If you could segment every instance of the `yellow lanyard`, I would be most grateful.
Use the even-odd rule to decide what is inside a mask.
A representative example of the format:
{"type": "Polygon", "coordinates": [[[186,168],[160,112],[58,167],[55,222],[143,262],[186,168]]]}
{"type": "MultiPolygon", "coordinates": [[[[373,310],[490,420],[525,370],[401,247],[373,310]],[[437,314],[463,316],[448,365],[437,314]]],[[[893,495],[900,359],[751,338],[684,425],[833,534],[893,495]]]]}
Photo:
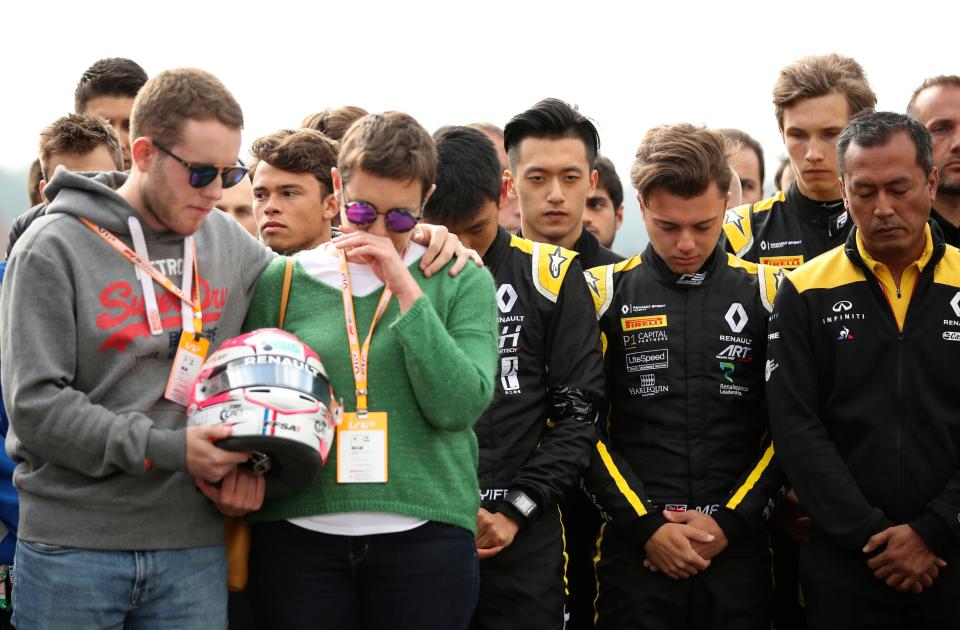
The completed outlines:
{"type": "Polygon", "coordinates": [[[193,270],[194,274],[193,291],[193,299],[189,297],[167,277],[158,270],[150,263],[121,241],[107,229],[96,225],[83,217],[77,217],[80,221],[114,248],[132,263],[144,271],[162,287],[193,308],[195,332],[198,336],[202,331],[202,310],[199,293],[199,276],[195,246],[193,244],[193,270]]]}
{"type": "Polygon", "coordinates": [[[375,327],[385,312],[392,295],[390,290],[385,285],[372,320],[369,332],[361,349],[357,327],[347,261],[344,251],[340,250],[341,289],[347,333],[350,348],[356,391],[356,407],[358,419],[366,417],[368,408],[368,360],[370,344],[375,327]]]}

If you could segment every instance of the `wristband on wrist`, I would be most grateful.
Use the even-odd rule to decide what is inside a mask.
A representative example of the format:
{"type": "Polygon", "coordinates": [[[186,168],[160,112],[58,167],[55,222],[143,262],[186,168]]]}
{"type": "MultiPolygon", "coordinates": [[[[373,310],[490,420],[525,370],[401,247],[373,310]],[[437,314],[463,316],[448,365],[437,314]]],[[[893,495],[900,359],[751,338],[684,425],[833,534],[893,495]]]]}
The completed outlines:
{"type": "Polygon", "coordinates": [[[538,506],[527,494],[519,490],[512,490],[506,494],[504,501],[508,503],[522,515],[530,524],[536,520],[538,506]]]}

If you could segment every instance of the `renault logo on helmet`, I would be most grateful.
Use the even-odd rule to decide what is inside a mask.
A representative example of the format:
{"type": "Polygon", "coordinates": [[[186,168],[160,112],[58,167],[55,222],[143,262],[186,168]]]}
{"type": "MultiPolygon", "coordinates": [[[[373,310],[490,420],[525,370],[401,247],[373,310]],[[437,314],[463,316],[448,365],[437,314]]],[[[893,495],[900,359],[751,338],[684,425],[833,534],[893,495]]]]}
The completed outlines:
{"type": "Polygon", "coordinates": [[[841,300],[834,304],[832,308],[833,312],[841,312],[850,311],[853,306],[851,301],[845,300],[841,300]]]}

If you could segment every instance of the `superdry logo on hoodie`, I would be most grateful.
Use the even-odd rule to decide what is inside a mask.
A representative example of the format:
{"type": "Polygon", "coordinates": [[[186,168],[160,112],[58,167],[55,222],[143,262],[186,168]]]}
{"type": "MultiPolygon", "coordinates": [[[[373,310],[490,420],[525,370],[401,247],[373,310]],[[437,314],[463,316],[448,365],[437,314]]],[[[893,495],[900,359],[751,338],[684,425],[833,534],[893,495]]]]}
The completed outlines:
{"type": "MultiPolygon", "coordinates": [[[[109,336],[98,349],[99,351],[114,350],[125,352],[130,342],[138,338],[150,338],[150,332],[146,317],[143,297],[140,287],[134,283],[126,280],[121,280],[109,284],[99,295],[99,304],[105,310],[95,317],[98,330],[109,331],[109,336]]],[[[204,337],[211,337],[211,332],[205,328],[220,319],[223,308],[228,300],[229,288],[211,288],[206,278],[201,275],[199,285],[203,313],[204,337]]],[[[180,330],[181,324],[180,300],[169,291],[159,290],[157,294],[157,302],[161,317],[161,323],[164,329],[180,330]]]]}

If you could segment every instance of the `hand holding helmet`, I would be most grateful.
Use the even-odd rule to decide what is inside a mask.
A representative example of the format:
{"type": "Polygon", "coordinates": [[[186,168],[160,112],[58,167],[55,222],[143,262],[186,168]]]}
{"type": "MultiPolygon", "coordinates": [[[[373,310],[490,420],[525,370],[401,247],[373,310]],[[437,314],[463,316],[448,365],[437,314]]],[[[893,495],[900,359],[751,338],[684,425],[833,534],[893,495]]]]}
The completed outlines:
{"type": "Polygon", "coordinates": [[[215,442],[220,449],[249,453],[254,472],[266,475],[266,495],[275,497],[292,494],[306,487],[314,480],[325,463],[333,442],[340,412],[323,366],[315,352],[290,333],[277,329],[260,329],[226,341],[206,362],[194,386],[187,409],[188,427],[229,427],[229,432],[215,442]]]}

